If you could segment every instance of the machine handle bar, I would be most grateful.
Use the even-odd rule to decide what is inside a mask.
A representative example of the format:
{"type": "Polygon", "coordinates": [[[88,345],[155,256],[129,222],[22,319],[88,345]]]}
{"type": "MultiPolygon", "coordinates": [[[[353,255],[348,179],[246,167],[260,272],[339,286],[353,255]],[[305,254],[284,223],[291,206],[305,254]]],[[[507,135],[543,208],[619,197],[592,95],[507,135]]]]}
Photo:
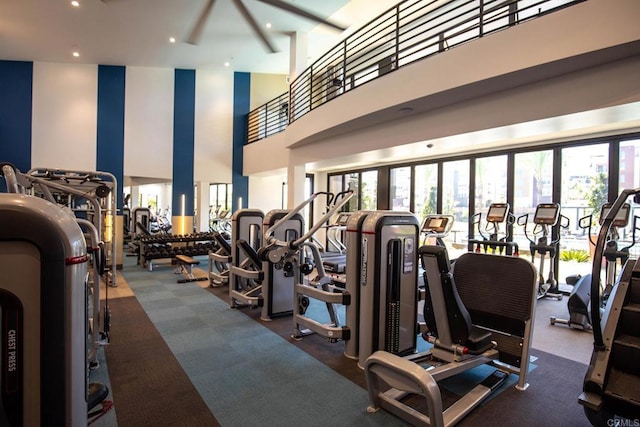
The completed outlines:
{"type": "Polygon", "coordinates": [[[265,233],[265,238],[267,245],[275,245],[283,247],[288,247],[293,250],[297,249],[301,244],[315,234],[320,227],[334,214],[348,202],[355,194],[352,190],[339,193],[334,198],[332,193],[322,192],[315,193],[308,199],[292,210],[279,221],[271,227],[265,233]],[[279,226],[296,214],[317,197],[322,194],[331,195],[334,203],[327,211],[320,220],[315,223],[309,230],[309,231],[296,240],[288,242],[275,239],[272,234],[279,226]]]}

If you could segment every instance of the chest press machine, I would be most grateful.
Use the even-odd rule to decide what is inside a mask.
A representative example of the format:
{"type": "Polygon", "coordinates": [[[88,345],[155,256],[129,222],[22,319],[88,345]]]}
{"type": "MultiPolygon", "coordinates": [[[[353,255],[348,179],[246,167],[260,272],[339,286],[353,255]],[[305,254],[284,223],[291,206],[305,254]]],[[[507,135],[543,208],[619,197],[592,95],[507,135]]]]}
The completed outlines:
{"type": "MultiPolygon", "coordinates": [[[[2,386],[0,393],[0,425],[71,425],[75,426],[86,425],[89,416],[88,411],[103,402],[109,392],[104,385],[88,382],[89,364],[94,344],[88,330],[89,316],[87,276],[89,256],[83,233],[75,217],[67,210],[47,200],[24,193],[24,176],[8,165],[2,165],[2,172],[10,192],[16,194],[0,194],[0,261],[0,313],[0,338],[3,350],[0,355],[2,386]]],[[[45,193],[48,187],[58,189],[59,185],[28,178],[30,184],[41,184],[45,193]]]]}

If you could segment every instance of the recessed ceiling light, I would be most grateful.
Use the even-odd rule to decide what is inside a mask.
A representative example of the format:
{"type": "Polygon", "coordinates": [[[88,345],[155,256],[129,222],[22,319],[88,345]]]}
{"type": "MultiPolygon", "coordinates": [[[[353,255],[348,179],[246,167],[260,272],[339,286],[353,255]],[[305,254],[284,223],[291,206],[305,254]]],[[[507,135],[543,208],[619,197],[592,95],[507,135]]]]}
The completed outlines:
{"type": "Polygon", "coordinates": [[[70,2],[72,6],[77,7],[81,6],[80,5],[80,2],[76,0],[74,0],[70,2]]]}
{"type": "Polygon", "coordinates": [[[77,57],[81,56],[80,55],[78,51],[74,51],[72,54],[73,56],[77,58],[77,57]]]}
{"type": "Polygon", "coordinates": [[[266,24],[266,28],[271,28],[272,24],[268,22],[266,24]]]}
{"type": "Polygon", "coordinates": [[[177,40],[173,37],[170,37],[169,40],[170,43],[175,43],[176,41],[177,40]]]}
{"type": "Polygon", "coordinates": [[[225,62],[224,65],[225,67],[229,67],[230,65],[230,63],[229,62],[225,62]]]}

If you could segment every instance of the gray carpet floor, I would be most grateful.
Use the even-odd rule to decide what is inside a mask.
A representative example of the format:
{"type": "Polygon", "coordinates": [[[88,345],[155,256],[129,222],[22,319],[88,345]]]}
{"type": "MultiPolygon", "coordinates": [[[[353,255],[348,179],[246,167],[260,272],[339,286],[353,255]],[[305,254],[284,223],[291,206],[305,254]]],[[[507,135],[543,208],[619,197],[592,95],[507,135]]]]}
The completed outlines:
{"type": "Polygon", "coordinates": [[[403,425],[390,415],[383,412],[369,414],[365,411],[368,403],[366,390],[338,374],[305,352],[291,345],[284,339],[236,310],[229,310],[228,305],[194,283],[178,284],[172,270],[149,271],[139,269],[122,272],[143,308],[216,418],[222,425],[239,426],[275,425],[286,426],[303,423],[308,426],[324,426],[337,423],[343,425],[362,426],[403,425]]]}
{"type": "MultiPolygon", "coordinates": [[[[122,273],[154,328],[213,417],[215,424],[198,424],[183,418],[180,424],[156,422],[151,425],[195,425],[252,426],[263,425],[286,426],[299,424],[324,426],[329,425],[361,426],[405,424],[387,413],[367,414],[368,399],[360,371],[353,369],[353,363],[342,355],[343,343],[329,344],[312,336],[300,342],[293,342],[287,338],[291,330],[291,318],[284,318],[265,323],[258,321],[254,311],[230,310],[225,299],[226,288],[219,290],[203,289],[196,283],[176,283],[177,277],[170,268],[159,268],[150,273],[136,265],[124,269],[122,273]]],[[[538,357],[529,378],[530,388],[522,393],[509,386],[464,419],[460,425],[467,426],[517,425],[522,426],[588,426],[577,400],[586,366],[576,361],[554,355],[536,348],[531,354],[538,357]]],[[[546,309],[535,326],[547,336],[548,345],[552,346],[554,334],[571,337],[580,332],[556,328],[552,331],[544,331],[548,320],[542,319],[547,313],[566,309],[565,302],[556,303],[549,301],[539,305],[546,309]]],[[[590,337],[578,335],[581,343],[576,350],[582,354],[590,337]]],[[[114,384],[116,409],[132,403],[118,401],[117,384],[114,384]]],[[[139,396],[139,399],[156,398],[161,403],[163,390],[155,390],[156,396],[139,396]]],[[[142,425],[137,423],[119,423],[121,427],[142,425]]],[[[118,424],[106,420],[101,425],[109,426],[118,424]]],[[[146,364],[142,355],[140,360],[128,362],[146,364]]],[[[583,354],[573,359],[583,359],[583,354]]]]}

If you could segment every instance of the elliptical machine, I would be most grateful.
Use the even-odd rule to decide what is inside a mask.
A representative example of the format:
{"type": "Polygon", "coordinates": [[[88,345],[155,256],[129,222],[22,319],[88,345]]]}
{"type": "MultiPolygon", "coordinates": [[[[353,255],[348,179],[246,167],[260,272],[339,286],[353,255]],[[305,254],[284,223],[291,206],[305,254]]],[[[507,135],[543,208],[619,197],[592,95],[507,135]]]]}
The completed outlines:
{"type": "Polygon", "coordinates": [[[489,207],[485,219],[485,232],[489,232],[488,236],[483,233],[481,225],[482,215],[481,213],[474,214],[471,218],[471,223],[474,228],[477,228],[479,234],[482,239],[469,239],[468,244],[468,250],[471,252],[481,252],[494,254],[519,256],[519,251],[517,243],[512,241],[509,231],[509,227],[515,222],[515,217],[510,211],[510,205],[507,203],[492,203],[489,207]],[[506,225],[504,233],[500,230],[502,224],[506,225]]]}
{"type": "Polygon", "coordinates": [[[443,240],[449,233],[454,223],[454,217],[451,215],[433,214],[429,214],[424,219],[421,226],[420,233],[423,237],[422,241],[422,245],[426,245],[435,243],[438,246],[446,247],[446,246],[443,240]]]}
{"type": "Polygon", "coordinates": [[[557,274],[554,267],[556,257],[558,256],[560,238],[558,232],[558,237],[554,239],[552,231],[553,227],[558,225],[563,228],[568,228],[570,219],[560,214],[560,205],[557,203],[545,203],[537,205],[532,221],[535,224],[532,232],[533,238],[529,236],[527,228],[529,214],[525,214],[517,218],[517,224],[523,227],[525,236],[530,243],[531,260],[535,265],[535,258],[538,253],[540,257],[538,270],[539,278],[538,294],[536,298],[554,298],[561,301],[563,295],[559,288],[557,274]],[[545,280],[545,260],[548,256],[549,264],[549,273],[545,280]]]}
{"type": "MultiPolygon", "coordinates": [[[[628,226],[630,214],[630,204],[624,203],[616,215],[607,234],[607,239],[602,253],[606,261],[606,281],[604,287],[600,286],[600,304],[598,308],[602,312],[614,285],[617,275],[617,263],[620,259],[621,265],[625,265],[629,257],[629,250],[635,243],[635,235],[636,227],[633,226],[631,244],[622,248],[618,248],[619,237],[618,228],[628,226]]],[[[550,321],[551,325],[559,324],[586,331],[592,329],[591,322],[591,309],[590,305],[591,295],[591,281],[592,275],[588,274],[578,278],[569,297],[567,305],[569,313],[569,319],[561,319],[551,316],[550,321]]],[[[580,228],[587,230],[590,242],[595,247],[596,243],[592,240],[591,233],[593,214],[580,218],[579,223],[580,228]]],[[[601,207],[598,225],[603,226],[603,222],[611,208],[612,203],[605,203],[601,207]]]]}

